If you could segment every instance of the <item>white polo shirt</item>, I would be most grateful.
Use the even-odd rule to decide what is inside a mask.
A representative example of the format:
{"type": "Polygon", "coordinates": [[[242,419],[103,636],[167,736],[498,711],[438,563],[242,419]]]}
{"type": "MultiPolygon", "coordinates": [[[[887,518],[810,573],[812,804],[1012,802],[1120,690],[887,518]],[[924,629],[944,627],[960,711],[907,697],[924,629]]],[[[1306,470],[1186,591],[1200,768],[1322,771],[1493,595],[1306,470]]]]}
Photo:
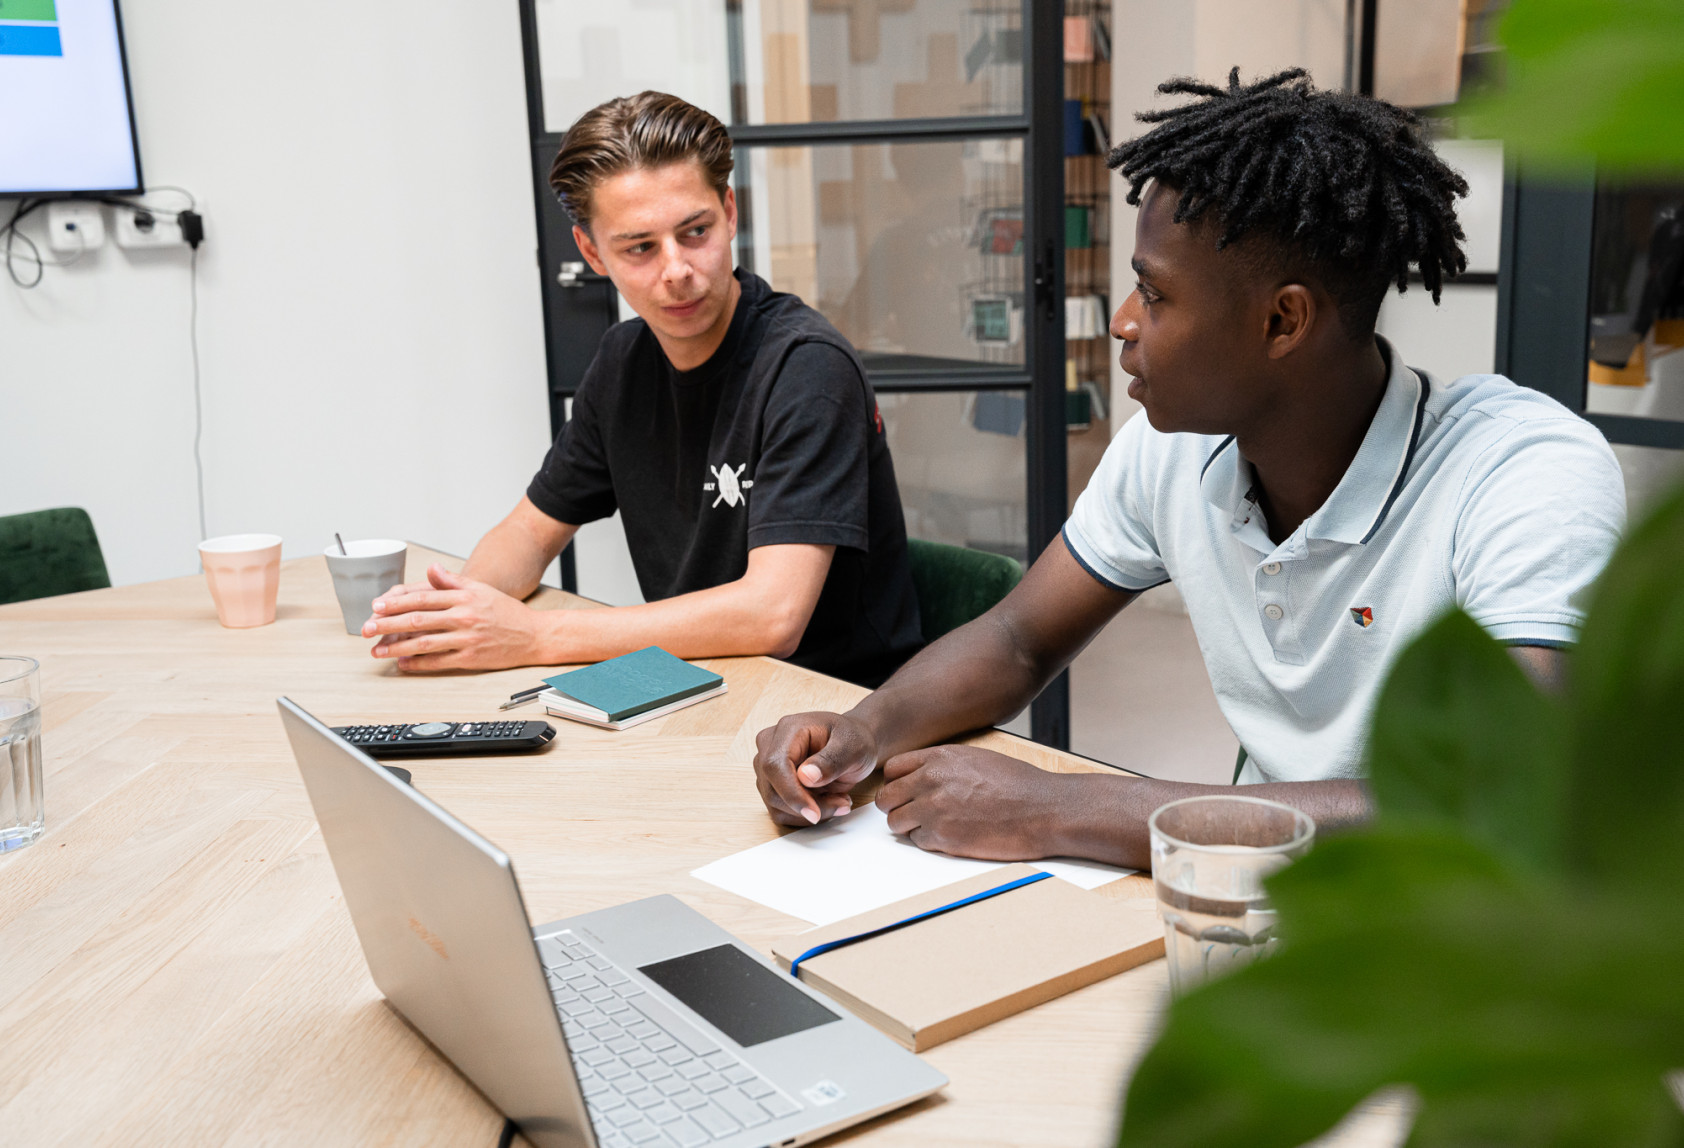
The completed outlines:
{"type": "Polygon", "coordinates": [[[1451,606],[1460,606],[1502,643],[1551,646],[1572,644],[1583,619],[1587,593],[1618,540],[1625,514],[1623,477],[1608,445],[1593,427],[1550,398],[1496,375],[1471,375],[1447,384],[1408,368],[1382,339],[1390,370],[1385,395],[1353,462],[1326,503],[1277,546],[1252,494],[1256,475],[1231,438],[1158,433],[1141,414],[1121,428],[1063,530],[1067,547],[1090,574],[1109,587],[1139,591],[1173,579],[1186,603],[1219,705],[1249,758],[1241,782],[1296,781],[1362,776],[1370,709],[1392,661],[1410,641],[1451,606]]]}

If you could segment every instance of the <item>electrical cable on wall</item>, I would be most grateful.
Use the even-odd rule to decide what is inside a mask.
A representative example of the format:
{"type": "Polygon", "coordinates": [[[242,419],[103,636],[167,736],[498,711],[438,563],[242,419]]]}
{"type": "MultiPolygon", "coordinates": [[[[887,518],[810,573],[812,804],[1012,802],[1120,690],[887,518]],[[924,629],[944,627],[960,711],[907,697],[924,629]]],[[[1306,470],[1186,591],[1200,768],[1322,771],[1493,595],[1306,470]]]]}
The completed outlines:
{"type": "Polygon", "coordinates": [[[201,449],[203,422],[200,357],[197,334],[198,303],[197,298],[197,257],[199,243],[202,239],[202,226],[196,238],[190,238],[190,337],[193,374],[194,420],[193,456],[195,465],[198,517],[201,541],[207,540],[205,486],[201,449]]]}
{"type": "MultiPolygon", "coordinates": [[[[140,196],[124,198],[94,195],[71,195],[24,197],[16,201],[12,214],[0,228],[0,257],[12,282],[21,289],[32,290],[42,282],[46,267],[66,267],[78,262],[88,250],[85,245],[69,260],[55,260],[44,257],[37,242],[20,228],[22,221],[35,212],[54,203],[69,202],[99,203],[140,214],[175,216],[186,241],[188,222],[183,216],[196,220],[199,239],[203,237],[202,217],[196,211],[196,198],[184,188],[174,185],[154,185],[140,196]],[[187,208],[176,211],[165,211],[143,201],[155,192],[172,192],[186,198],[187,208]],[[34,266],[34,276],[26,280],[19,270],[19,264],[34,266]]],[[[191,248],[198,244],[187,239],[191,248]]]]}
{"type": "Polygon", "coordinates": [[[203,217],[196,210],[196,198],[186,189],[172,185],[155,185],[144,194],[167,190],[186,198],[187,207],[168,213],[139,199],[96,196],[66,196],[23,198],[17,201],[10,217],[0,227],[0,257],[12,282],[22,290],[32,290],[42,282],[47,267],[71,266],[87,253],[86,241],[70,260],[47,260],[34,239],[19,228],[23,218],[52,203],[71,200],[102,203],[140,215],[155,216],[173,214],[184,242],[189,246],[189,338],[191,355],[194,410],[193,456],[195,469],[198,522],[201,541],[208,538],[204,472],[202,457],[203,419],[201,367],[198,341],[197,254],[204,237],[203,217]],[[35,266],[33,278],[20,273],[18,264],[35,266]]]}
{"type": "Polygon", "coordinates": [[[47,266],[56,265],[56,261],[45,260],[41,255],[39,247],[32,238],[20,231],[18,225],[25,216],[44,205],[44,200],[20,199],[15,205],[13,213],[0,231],[4,236],[4,261],[8,275],[19,288],[29,290],[40,284],[47,266]],[[35,264],[35,277],[26,282],[20,275],[17,269],[18,252],[15,247],[21,241],[29,250],[22,256],[23,262],[35,264]]]}

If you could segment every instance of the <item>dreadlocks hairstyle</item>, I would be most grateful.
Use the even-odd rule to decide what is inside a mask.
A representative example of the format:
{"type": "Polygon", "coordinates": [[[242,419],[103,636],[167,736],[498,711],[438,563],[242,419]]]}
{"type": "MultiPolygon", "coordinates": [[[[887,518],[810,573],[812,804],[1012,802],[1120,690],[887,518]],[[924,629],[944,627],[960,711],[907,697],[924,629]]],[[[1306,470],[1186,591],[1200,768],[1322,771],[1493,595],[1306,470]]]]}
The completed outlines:
{"type": "Polygon", "coordinates": [[[1424,138],[1416,115],[1379,99],[1315,89],[1303,69],[1289,69],[1242,87],[1237,66],[1230,73],[1226,89],[1185,77],[1160,84],[1158,93],[1202,97],[1174,108],[1139,113],[1138,120],[1159,126],[1111,150],[1107,165],[1129,181],[1128,203],[1138,205],[1143,185],[1151,178],[1181,193],[1173,220],[1191,223],[1210,218],[1218,228],[1218,250],[1252,235],[1264,241],[1254,252],[1271,264],[1315,276],[1337,302],[1342,324],[1353,336],[1371,333],[1389,283],[1405,291],[1411,266],[1416,265],[1436,305],[1445,275],[1459,274],[1467,264],[1459,243],[1466,237],[1454,214],[1454,198],[1468,194],[1467,181],[1441,161],[1424,138]]]}

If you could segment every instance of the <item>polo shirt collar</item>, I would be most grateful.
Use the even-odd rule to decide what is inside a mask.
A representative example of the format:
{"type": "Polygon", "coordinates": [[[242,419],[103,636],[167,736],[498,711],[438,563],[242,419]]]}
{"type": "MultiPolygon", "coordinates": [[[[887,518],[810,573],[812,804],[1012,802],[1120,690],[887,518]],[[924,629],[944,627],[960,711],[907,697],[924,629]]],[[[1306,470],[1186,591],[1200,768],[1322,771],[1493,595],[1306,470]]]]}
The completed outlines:
{"type": "MultiPolygon", "coordinates": [[[[1328,500],[1301,527],[1306,537],[1353,544],[1366,543],[1381,526],[1403,486],[1419,440],[1429,388],[1424,376],[1407,367],[1385,339],[1375,336],[1389,368],[1386,391],[1355,457],[1328,500]]],[[[1253,502],[1255,475],[1250,465],[1241,456],[1232,435],[1219,442],[1207,458],[1199,481],[1205,501],[1230,513],[1237,530],[1255,514],[1253,502]]]]}
{"type": "Polygon", "coordinates": [[[1207,458],[1200,475],[1201,493],[1207,502],[1232,514],[1236,526],[1245,518],[1255,480],[1252,468],[1240,455],[1234,435],[1228,435],[1218,443],[1207,458]]]}

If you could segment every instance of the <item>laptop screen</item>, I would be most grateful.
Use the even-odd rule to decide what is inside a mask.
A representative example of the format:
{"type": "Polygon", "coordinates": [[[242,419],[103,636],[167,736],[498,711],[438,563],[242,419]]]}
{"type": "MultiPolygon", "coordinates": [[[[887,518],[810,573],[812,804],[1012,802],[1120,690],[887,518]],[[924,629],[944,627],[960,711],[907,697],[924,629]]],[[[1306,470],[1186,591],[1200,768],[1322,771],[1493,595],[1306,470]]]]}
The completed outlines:
{"type": "Polygon", "coordinates": [[[640,971],[744,1048],[841,1019],[735,946],[726,944],[640,967],[640,971]]]}

